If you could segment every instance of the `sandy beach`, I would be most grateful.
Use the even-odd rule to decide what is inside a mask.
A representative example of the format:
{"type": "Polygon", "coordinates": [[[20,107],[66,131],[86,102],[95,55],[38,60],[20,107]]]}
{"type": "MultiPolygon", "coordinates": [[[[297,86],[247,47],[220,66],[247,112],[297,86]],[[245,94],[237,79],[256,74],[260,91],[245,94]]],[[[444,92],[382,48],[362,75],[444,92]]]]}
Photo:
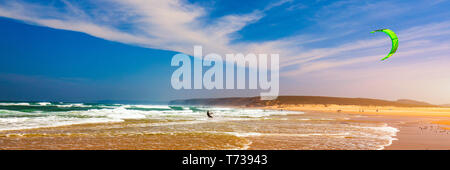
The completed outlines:
{"type": "Polygon", "coordinates": [[[384,122],[396,128],[400,131],[395,135],[396,140],[393,141],[391,145],[383,148],[387,150],[450,150],[450,108],[446,107],[404,107],[382,106],[368,106],[346,105],[312,105],[283,105],[264,107],[268,109],[278,109],[303,111],[313,113],[317,113],[324,112],[336,114],[347,114],[364,115],[365,117],[359,120],[380,122],[384,122]]]}
{"type": "Polygon", "coordinates": [[[7,150],[43,150],[73,150],[184,150],[298,150],[378,150],[382,149],[393,150],[406,149],[411,150],[450,149],[450,108],[438,107],[395,107],[385,106],[381,107],[369,106],[347,105],[299,104],[301,105],[277,105],[261,107],[248,106],[244,107],[205,107],[183,106],[127,105],[89,105],[65,107],[61,106],[7,106],[11,109],[29,109],[54,110],[45,114],[39,113],[17,113],[17,111],[4,111],[3,128],[16,128],[18,129],[0,131],[0,149],[7,150]],[[214,118],[208,118],[205,113],[212,109],[214,113],[214,118]],[[69,125],[54,124],[66,121],[69,125]]]}

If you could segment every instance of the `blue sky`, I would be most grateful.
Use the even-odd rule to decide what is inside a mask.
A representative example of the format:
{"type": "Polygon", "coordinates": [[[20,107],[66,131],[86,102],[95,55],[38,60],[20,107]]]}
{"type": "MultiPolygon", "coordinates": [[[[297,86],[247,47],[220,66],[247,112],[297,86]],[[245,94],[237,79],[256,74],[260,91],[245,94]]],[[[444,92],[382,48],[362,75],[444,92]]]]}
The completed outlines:
{"type": "Polygon", "coordinates": [[[421,100],[439,104],[450,103],[450,11],[450,2],[445,0],[427,1],[388,0],[370,1],[355,0],[339,1],[260,0],[256,1],[228,0],[93,0],[78,1],[61,0],[5,0],[0,2],[0,100],[45,100],[84,101],[107,100],[139,100],[162,101],[178,98],[248,96],[258,95],[253,91],[212,91],[200,90],[176,91],[170,88],[170,75],[175,68],[170,67],[171,56],[179,52],[192,54],[193,45],[202,45],[205,52],[225,53],[279,53],[281,70],[280,93],[286,95],[312,95],[379,98],[392,100],[406,98],[421,100]],[[378,61],[389,51],[390,42],[386,35],[368,33],[379,28],[389,28],[398,33],[400,44],[397,54],[385,62],[378,61]]]}

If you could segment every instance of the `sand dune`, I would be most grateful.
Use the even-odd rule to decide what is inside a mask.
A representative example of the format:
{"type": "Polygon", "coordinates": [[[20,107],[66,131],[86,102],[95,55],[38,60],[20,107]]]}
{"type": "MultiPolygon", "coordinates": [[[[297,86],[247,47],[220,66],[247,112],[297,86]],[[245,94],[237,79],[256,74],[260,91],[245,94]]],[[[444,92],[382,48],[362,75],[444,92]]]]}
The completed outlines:
{"type": "Polygon", "coordinates": [[[371,106],[385,106],[408,107],[438,107],[428,103],[411,100],[407,99],[403,99],[395,101],[382,100],[378,99],[360,98],[351,98],[335,97],[313,96],[280,96],[275,100],[262,100],[258,97],[238,98],[216,98],[198,99],[176,100],[170,102],[170,104],[193,105],[212,105],[235,106],[266,106],[287,105],[310,104],[319,104],[328,105],[332,104],[339,105],[348,105],[371,106]]]}

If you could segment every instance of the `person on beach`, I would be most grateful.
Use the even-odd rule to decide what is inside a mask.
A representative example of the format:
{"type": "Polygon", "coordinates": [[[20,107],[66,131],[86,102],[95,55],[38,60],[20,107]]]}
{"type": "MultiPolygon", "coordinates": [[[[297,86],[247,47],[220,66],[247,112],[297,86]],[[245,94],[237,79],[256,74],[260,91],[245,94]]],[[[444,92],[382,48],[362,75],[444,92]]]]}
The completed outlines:
{"type": "Polygon", "coordinates": [[[208,110],[207,112],[207,116],[210,118],[213,118],[213,113],[208,110]]]}

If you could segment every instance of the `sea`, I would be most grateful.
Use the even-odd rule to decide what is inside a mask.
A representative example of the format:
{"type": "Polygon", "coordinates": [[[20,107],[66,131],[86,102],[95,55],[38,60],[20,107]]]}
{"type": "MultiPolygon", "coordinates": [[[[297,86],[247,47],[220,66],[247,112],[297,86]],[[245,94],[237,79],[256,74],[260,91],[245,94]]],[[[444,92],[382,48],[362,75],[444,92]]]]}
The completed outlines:
{"type": "Polygon", "coordinates": [[[45,102],[0,102],[0,149],[207,149],[259,149],[316,150],[378,150],[390,145],[395,138],[398,129],[381,122],[363,121],[364,116],[356,115],[321,113],[308,113],[297,111],[275,110],[252,108],[219,107],[203,106],[183,106],[160,104],[131,104],[87,103],[45,102]],[[207,116],[208,111],[212,113],[212,118],[207,116]]]}

